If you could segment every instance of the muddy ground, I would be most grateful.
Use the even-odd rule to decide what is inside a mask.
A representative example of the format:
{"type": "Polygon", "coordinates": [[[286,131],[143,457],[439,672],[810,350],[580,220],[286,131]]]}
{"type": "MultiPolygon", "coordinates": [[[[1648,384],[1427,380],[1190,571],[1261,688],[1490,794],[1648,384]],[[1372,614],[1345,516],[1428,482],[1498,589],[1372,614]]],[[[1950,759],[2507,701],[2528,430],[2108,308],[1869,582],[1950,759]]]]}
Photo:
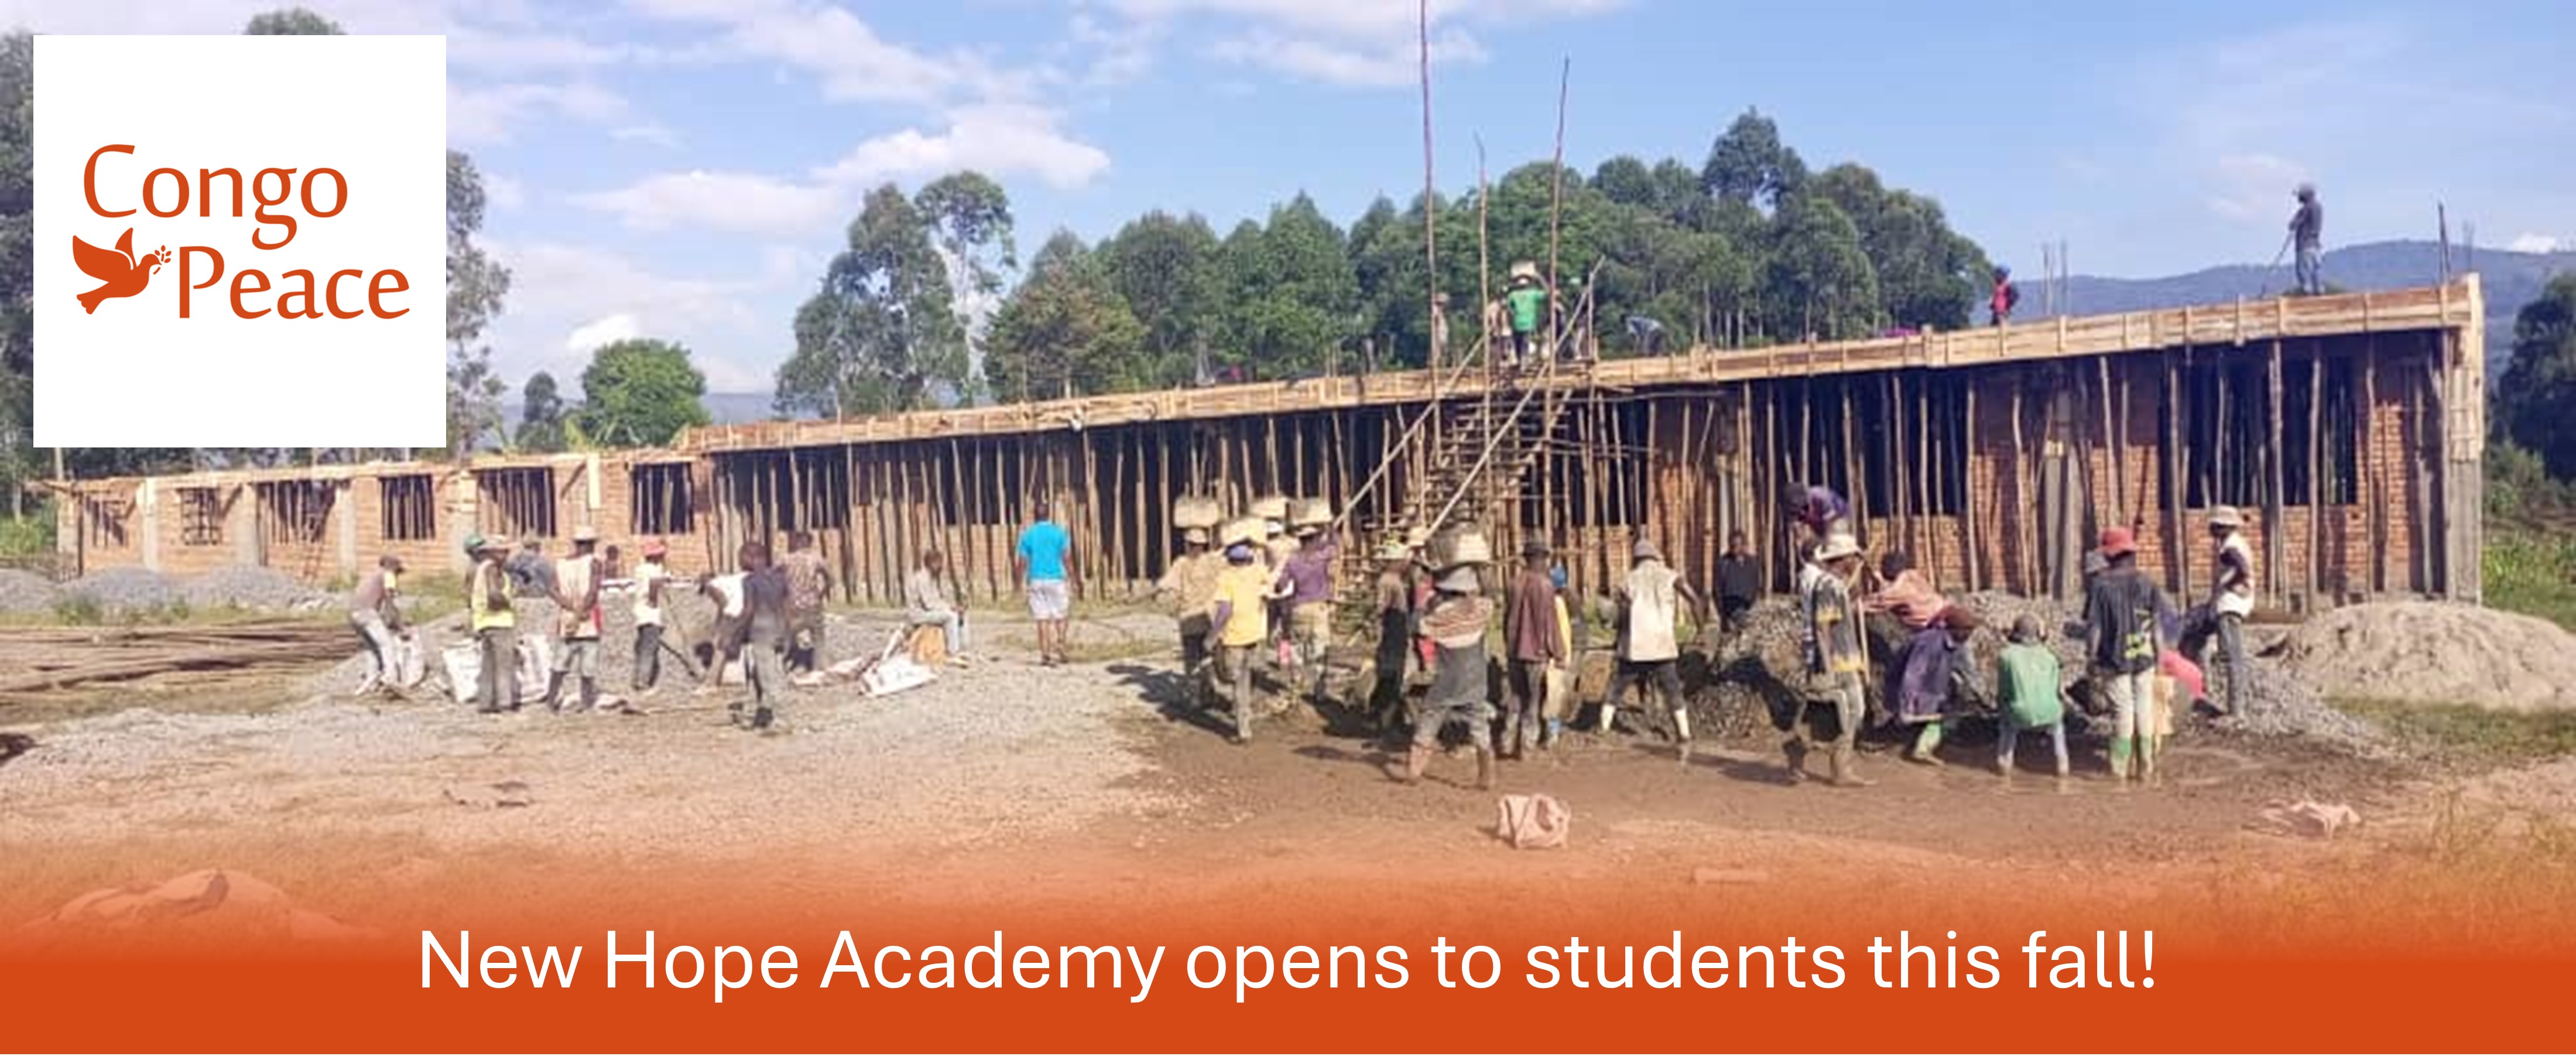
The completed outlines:
{"type": "MultiPolygon", "coordinates": [[[[2176,739],[2159,789],[2114,786],[2094,748],[2077,753],[2077,781],[2062,793],[2045,778],[2046,750],[2031,743],[2009,791],[1991,772],[1991,740],[1975,729],[1952,743],[1944,767],[1910,764],[1879,747],[1861,762],[1875,788],[1784,785],[1776,740],[1699,745],[1686,759],[1654,737],[1583,738],[1502,766],[1502,793],[1551,793],[1576,816],[1566,849],[1518,853],[1493,838],[1494,796],[1472,790],[1473,760],[1444,756],[1416,787],[1390,780],[1388,746],[1306,705],[1261,719],[1247,748],[1222,741],[1213,722],[1176,707],[1166,623],[1131,617],[1083,626],[1084,664],[1037,668],[1024,622],[979,617],[980,660],[930,686],[872,702],[843,687],[797,692],[776,735],[750,735],[726,725],[726,699],[665,690],[643,701],[649,713],[476,715],[440,697],[356,702],[310,688],[172,688],[11,709],[0,721],[40,743],[0,767],[0,927],[15,926],[97,886],[156,881],[207,866],[247,871],[350,923],[398,926],[447,904],[541,895],[595,911],[757,891],[780,915],[861,893],[930,902],[1037,902],[1110,890],[1178,899],[1287,881],[1383,883],[1389,876],[1565,890],[1614,881],[1688,893],[1703,873],[1854,889],[2013,877],[2159,893],[2316,872],[2379,877],[2405,861],[2434,867],[2464,828],[2520,815],[2541,834],[2576,808],[2576,766],[2552,759],[2458,773],[2406,756],[2367,758],[2294,740],[2256,740],[2194,728],[2176,739]],[[2327,842],[2255,829],[2267,804],[2307,799],[2353,805],[2364,826],[2327,842]]],[[[881,642],[888,618],[844,619],[850,645],[881,642]]]]}

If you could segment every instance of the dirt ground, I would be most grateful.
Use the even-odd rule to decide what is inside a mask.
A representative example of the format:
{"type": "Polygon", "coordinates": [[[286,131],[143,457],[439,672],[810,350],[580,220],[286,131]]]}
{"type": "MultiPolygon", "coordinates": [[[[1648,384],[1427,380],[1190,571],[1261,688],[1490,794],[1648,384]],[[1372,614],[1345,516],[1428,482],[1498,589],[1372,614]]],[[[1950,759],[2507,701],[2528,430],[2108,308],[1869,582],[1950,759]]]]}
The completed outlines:
{"type": "MultiPolygon", "coordinates": [[[[783,734],[754,735],[726,726],[725,699],[661,692],[645,714],[479,715],[438,697],[358,703],[291,690],[179,690],[0,717],[41,744],[0,765],[0,928],[19,925],[88,890],[223,866],[275,883],[305,905],[360,925],[403,926],[448,904],[519,895],[552,897],[597,912],[758,889],[782,915],[862,891],[930,903],[1068,898],[1112,890],[1177,899],[1282,881],[1382,883],[1390,876],[1565,890],[1616,880],[1688,892],[1705,872],[1857,890],[2010,877],[2152,894],[2334,869],[2379,876],[2395,861],[2433,859],[2463,800],[2547,817],[2576,810],[2576,766],[2553,760],[2460,780],[2403,758],[2370,759],[2289,740],[2258,741],[2195,729],[2176,738],[2161,788],[2124,788],[2105,780],[2098,750],[2082,749],[2070,791],[2049,784],[2043,747],[2028,745],[2010,790],[1991,773],[1991,741],[1975,730],[1953,742],[1941,768],[1905,763],[1884,747],[1862,761],[1871,789],[1784,785],[1776,741],[1697,748],[1686,761],[1652,737],[1583,738],[1503,765],[1501,793],[1551,793],[1574,811],[1565,849],[1519,853],[1494,838],[1495,795],[1472,790],[1473,760],[1443,756],[1419,786],[1392,781],[1387,747],[1302,705],[1260,720],[1246,748],[1175,705],[1168,624],[1134,618],[1082,627],[1085,664],[1037,668],[1025,623],[979,616],[980,660],[923,688],[872,702],[843,687],[799,692],[785,707],[783,734]],[[2253,830],[2265,805],[2307,799],[2353,805],[2364,826],[2328,842],[2253,830]]],[[[856,644],[883,638],[885,617],[850,620],[856,644]]]]}

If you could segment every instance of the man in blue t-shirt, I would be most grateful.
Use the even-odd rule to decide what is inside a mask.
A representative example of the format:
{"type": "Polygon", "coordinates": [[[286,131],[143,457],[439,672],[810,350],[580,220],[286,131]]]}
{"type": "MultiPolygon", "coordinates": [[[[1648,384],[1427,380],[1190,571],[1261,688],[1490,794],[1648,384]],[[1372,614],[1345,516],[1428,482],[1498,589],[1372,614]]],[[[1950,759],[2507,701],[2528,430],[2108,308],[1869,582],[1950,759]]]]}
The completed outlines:
{"type": "Polygon", "coordinates": [[[1024,588],[1036,624],[1042,665],[1066,663],[1067,621],[1071,597],[1074,592],[1071,539],[1065,528],[1050,519],[1050,504],[1042,499],[1034,504],[1034,521],[1018,538],[1014,561],[1015,584],[1024,588]]]}

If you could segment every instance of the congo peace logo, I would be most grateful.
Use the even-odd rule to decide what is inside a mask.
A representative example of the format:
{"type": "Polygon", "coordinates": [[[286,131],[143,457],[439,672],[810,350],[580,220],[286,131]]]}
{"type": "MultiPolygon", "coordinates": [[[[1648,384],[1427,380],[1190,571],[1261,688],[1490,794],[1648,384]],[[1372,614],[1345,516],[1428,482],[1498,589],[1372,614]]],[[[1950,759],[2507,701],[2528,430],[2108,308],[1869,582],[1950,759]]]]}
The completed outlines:
{"type": "MultiPolygon", "coordinates": [[[[230,218],[244,218],[246,188],[252,203],[249,245],[254,252],[276,253],[286,249],[298,233],[298,214],[275,210],[294,204],[310,219],[332,219],[347,208],[352,194],[348,178],[335,168],[261,167],[248,180],[236,166],[198,168],[192,185],[188,172],[166,164],[147,171],[135,188],[140,210],[158,218],[178,218],[194,204],[201,219],[228,208],[230,218]]],[[[386,298],[409,290],[409,281],[398,268],[373,272],[351,267],[326,271],[299,265],[276,274],[273,299],[263,297],[274,288],[268,271],[244,267],[231,273],[226,302],[236,317],[253,320],[275,313],[279,320],[358,317],[399,318],[412,308],[389,306],[386,298]],[[365,277],[363,288],[353,285],[344,292],[343,283],[365,277]]],[[[74,235],[72,252],[79,269],[101,284],[77,297],[86,313],[95,314],[101,302],[142,294],[164,267],[175,263],[178,277],[177,317],[192,317],[196,293],[226,280],[226,260],[222,250],[210,245],[182,245],[174,255],[167,246],[137,256],[130,226],[109,251],[74,235]]],[[[111,209],[101,197],[101,164],[103,156],[136,154],[135,144],[108,144],[91,151],[83,171],[83,190],[90,212],[101,218],[122,218],[137,214],[137,207],[111,209]]]]}

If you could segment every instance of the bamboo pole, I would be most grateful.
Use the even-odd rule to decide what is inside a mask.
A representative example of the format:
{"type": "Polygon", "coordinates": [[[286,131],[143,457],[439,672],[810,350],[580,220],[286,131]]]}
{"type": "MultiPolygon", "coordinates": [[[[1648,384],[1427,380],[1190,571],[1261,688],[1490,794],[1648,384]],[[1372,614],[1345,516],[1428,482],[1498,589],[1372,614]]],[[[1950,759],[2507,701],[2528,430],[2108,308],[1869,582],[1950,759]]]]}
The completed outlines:
{"type": "Polygon", "coordinates": [[[1976,414],[1976,389],[1972,380],[1963,384],[1965,408],[1963,416],[1969,445],[1961,458],[1961,472],[1967,479],[1961,490],[1962,503],[1961,518],[1964,541],[1968,587],[1982,590],[1976,508],[1980,493],[1976,488],[1973,466],[1977,425],[1976,414]]]}
{"type": "Polygon", "coordinates": [[[2035,596],[2037,581],[2035,559],[2037,521],[2029,471],[2036,459],[2028,454],[2024,442],[2023,381],[2018,377],[2008,378],[2014,474],[2014,505],[2010,511],[2015,528],[2016,570],[2021,585],[2015,590],[2025,596],[2035,596]]]}
{"type": "Polygon", "coordinates": [[[2165,421],[2164,476],[2165,491],[2161,503],[2165,513],[2175,592],[2188,602],[2192,597],[2189,535],[2184,516],[2187,489],[2183,468],[2185,437],[2183,427],[2180,355],[2170,350],[2164,353],[2165,385],[2163,408],[2165,421]]]}
{"type": "Polygon", "coordinates": [[[1436,244],[1437,214],[1435,199],[1433,121],[1428,26],[1429,0],[1420,0],[1417,6],[1419,63],[1422,113],[1424,190],[1422,204],[1426,266],[1427,308],[1431,348],[1428,353],[1428,364],[1436,375],[1443,362],[1441,316],[1438,300],[1440,285],[1436,244]]]}
{"type": "Polygon", "coordinates": [[[2282,354],[2279,340],[2270,341],[2267,363],[2267,402],[2269,410],[2266,461],[2269,491],[2265,533],[2267,558],[2265,582],[2275,603],[2287,585],[2282,573],[2286,536],[2284,526],[2286,507],[2283,452],[2282,354]]]}
{"type": "Polygon", "coordinates": [[[2366,334],[2362,368],[2363,412],[2356,420],[2358,436],[2356,451],[2360,460],[2364,488],[2367,492],[2367,554],[2372,561],[2368,588],[2375,596],[2387,592],[2386,535],[2386,502],[2376,444],[2381,413],[2377,395],[2377,355],[2374,334],[2366,334]]]}
{"type": "MultiPolygon", "coordinates": [[[[1563,194],[1563,151],[1567,97],[1570,84],[1570,57],[1566,57],[1561,67],[1560,88],[1551,178],[1552,187],[1549,228],[1548,273],[1545,280],[1549,309],[1547,336],[1552,345],[1560,334],[1562,326],[1557,313],[1560,277],[1560,217],[1563,194]]],[[[1551,349],[1545,356],[1552,362],[1556,353],[1551,349]]]]}
{"type": "Polygon", "coordinates": [[[2323,477],[2323,466],[2324,354],[2322,341],[2316,341],[2310,361],[2309,423],[2307,465],[2308,469],[2308,563],[2306,567],[2304,609],[2312,613],[2318,611],[2317,596],[2324,583],[2324,528],[2328,511],[2328,498],[2323,477]]]}

